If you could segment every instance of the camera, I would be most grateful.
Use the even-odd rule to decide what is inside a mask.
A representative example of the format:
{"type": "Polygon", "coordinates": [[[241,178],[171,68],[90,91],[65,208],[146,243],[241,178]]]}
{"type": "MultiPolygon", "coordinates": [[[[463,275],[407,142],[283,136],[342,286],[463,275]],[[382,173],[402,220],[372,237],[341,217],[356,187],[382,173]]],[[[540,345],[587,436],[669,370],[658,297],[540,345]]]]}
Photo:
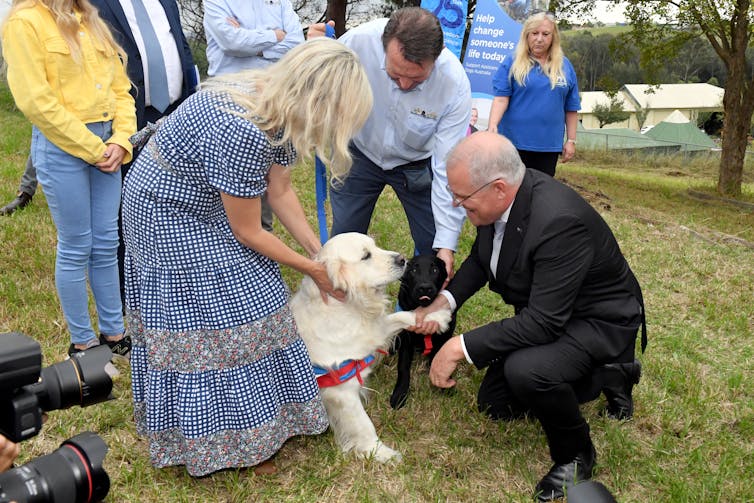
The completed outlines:
{"type": "Polygon", "coordinates": [[[112,381],[104,368],[113,355],[105,344],[75,354],[69,359],[42,369],[41,365],[42,359],[41,348],[36,341],[20,333],[0,334],[0,433],[14,442],[20,442],[37,434],[42,428],[42,412],[68,408],[76,404],[83,407],[111,399],[112,381]]]}
{"type": "MultiPolygon", "coordinates": [[[[14,442],[20,442],[34,436],[41,430],[44,412],[67,408],[76,405],[83,407],[111,399],[112,381],[105,368],[113,355],[107,345],[94,347],[74,354],[67,360],[42,369],[42,350],[36,341],[20,333],[0,334],[0,433],[14,442]]],[[[109,478],[102,466],[107,449],[105,442],[94,433],[85,432],[65,441],[53,453],[37,458],[22,466],[0,474],[0,503],[8,501],[25,502],[85,502],[102,500],[109,490],[109,478]]]]}
{"type": "Polygon", "coordinates": [[[26,464],[0,474],[0,503],[14,502],[19,503],[42,503],[55,502],[72,503],[101,501],[107,495],[110,485],[109,477],[102,466],[108,448],[104,441],[97,435],[91,432],[85,432],[64,441],[58,449],[51,453],[34,459],[26,464]]]}

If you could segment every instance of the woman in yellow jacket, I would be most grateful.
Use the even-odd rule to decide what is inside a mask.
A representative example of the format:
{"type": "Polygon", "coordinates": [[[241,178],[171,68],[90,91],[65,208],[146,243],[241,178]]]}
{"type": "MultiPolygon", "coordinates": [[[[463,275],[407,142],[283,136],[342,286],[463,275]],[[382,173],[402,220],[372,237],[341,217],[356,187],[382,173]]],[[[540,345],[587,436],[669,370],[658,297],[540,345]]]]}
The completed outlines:
{"type": "Polygon", "coordinates": [[[117,256],[118,237],[117,223],[121,186],[120,165],[131,160],[132,148],[129,139],[136,129],[135,104],[129,92],[131,85],[124,69],[125,55],[89,0],[15,0],[2,28],[2,44],[9,86],[18,107],[33,125],[31,152],[57,231],[58,239],[55,278],[58,294],[71,337],[70,354],[101,343],[107,343],[116,355],[127,356],[131,344],[123,337],[124,328],[118,281],[117,256]],[[87,277],[96,303],[100,336],[93,331],[88,309],[87,277]]]}

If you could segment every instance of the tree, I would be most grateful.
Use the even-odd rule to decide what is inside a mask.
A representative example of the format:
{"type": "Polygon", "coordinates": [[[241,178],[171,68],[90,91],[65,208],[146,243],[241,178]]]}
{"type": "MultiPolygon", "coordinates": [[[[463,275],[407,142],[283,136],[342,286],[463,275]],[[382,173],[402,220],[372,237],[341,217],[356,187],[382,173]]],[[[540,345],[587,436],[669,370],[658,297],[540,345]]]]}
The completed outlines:
{"type": "Polygon", "coordinates": [[[603,34],[594,37],[590,31],[584,31],[575,33],[563,38],[563,48],[568,58],[573,65],[578,78],[579,88],[583,90],[595,90],[600,78],[609,73],[614,61],[609,45],[613,35],[603,34]]]}
{"type": "MultiPolygon", "coordinates": [[[[754,8],[750,0],[625,0],[626,14],[632,25],[631,38],[640,51],[640,63],[651,84],[663,67],[662,62],[670,60],[686,42],[700,36],[705,38],[723,64],[727,73],[725,82],[723,103],[724,117],[722,148],[717,187],[719,193],[730,196],[740,195],[747,140],[754,108],[754,80],[752,51],[746,51],[753,42],[754,32],[754,8]]],[[[565,12],[575,13],[588,11],[595,3],[591,0],[563,0],[551,2],[551,6],[565,12]]]]}
{"type": "Polygon", "coordinates": [[[636,110],[635,115],[637,122],[639,130],[641,131],[645,123],[649,113],[649,109],[647,108],[641,108],[636,110]]]}
{"type": "Polygon", "coordinates": [[[609,124],[625,121],[630,118],[630,113],[623,111],[623,104],[616,94],[613,94],[607,104],[596,104],[593,108],[593,114],[598,121],[600,129],[609,124]]]}

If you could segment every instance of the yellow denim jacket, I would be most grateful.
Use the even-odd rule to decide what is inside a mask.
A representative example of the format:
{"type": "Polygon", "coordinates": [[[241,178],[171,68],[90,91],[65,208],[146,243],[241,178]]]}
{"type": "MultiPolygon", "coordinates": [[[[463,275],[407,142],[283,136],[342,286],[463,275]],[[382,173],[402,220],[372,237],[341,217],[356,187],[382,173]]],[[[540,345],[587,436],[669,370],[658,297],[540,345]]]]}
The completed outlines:
{"type": "Polygon", "coordinates": [[[87,123],[112,121],[112,135],[106,142],[120,145],[128,151],[123,163],[131,161],[133,150],[128,138],[136,131],[135,103],[129,92],[131,85],[121,61],[116,52],[104,46],[90,35],[86,26],[80,25],[81,63],[74,61],[70,49],[60,33],[52,15],[44,5],[39,3],[32,7],[19,10],[8,19],[2,34],[3,56],[7,64],[7,77],[9,86],[18,108],[52,143],[66,152],[91,164],[104,160],[105,142],[87,129],[87,123]]]}

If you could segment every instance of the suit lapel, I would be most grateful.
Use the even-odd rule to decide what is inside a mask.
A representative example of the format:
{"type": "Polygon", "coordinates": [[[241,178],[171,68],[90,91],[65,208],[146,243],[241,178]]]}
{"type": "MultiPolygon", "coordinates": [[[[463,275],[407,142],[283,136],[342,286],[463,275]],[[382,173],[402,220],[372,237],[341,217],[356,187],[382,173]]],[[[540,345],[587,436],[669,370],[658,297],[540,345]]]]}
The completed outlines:
{"type": "Polygon", "coordinates": [[[486,264],[488,271],[488,276],[492,275],[490,270],[489,272],[489,265],[491,260],[492,248],[494,233],[494,225],[488,225],[484,226],[478,227],[479,250],[479,254],[482,264],[486,264]]]}
{"type": "Polygon", "coordinates": [[[180,20],[174,18],[171,14],[170,7],[168,4],[168,0],[159,0],[162,6],[169,24],[173,37],[180,54],[181,52],[182,42],[181,37],[182,29],[179,22],[177,27],[176,22],[180,20]]]}
{"type": "Polygon", "coordinates": [[[519,188],[508,219],[501,247],[499,260],[498,260],[496,277],[499,284],[503,284],[506,280],[518,255],[525,234],[531,207],[532,187],[532,177],[527,169],[526,173],[519,188]]]}
{"type": "Polygon", "coordinates": [[[102,4],[107,6],[110,10],[112,14],[112,18],[115,19],[120,26],[113,26],[114,29],[128,39],[133,46],[136,47],[136,42],[127,18],[121,5],[119,0],[105,0],[102,4]]]}

